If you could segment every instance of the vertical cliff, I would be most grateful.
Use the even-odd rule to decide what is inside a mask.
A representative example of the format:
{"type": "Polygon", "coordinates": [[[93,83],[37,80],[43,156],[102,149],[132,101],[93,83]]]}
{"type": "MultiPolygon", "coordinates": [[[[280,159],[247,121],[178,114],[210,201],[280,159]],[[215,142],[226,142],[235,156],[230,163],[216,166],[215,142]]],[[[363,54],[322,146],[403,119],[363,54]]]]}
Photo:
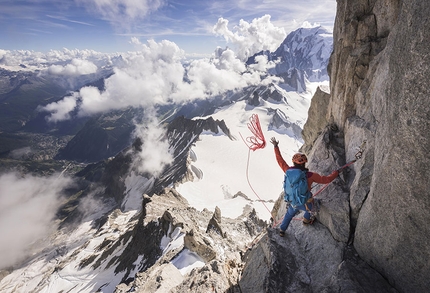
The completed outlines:
{"type": "MultiPolygon", "coordinates": [[[[349,195],[350,240],[360,257],[378,271],[400,292],[424,292],[430,287],[430,246],[430,210],[430,167],[430,157],[427,152],[430,148],[430,48],[427,42],[430,38],[430,2],[414,0],[346,0],[338,2],[334,33],[334,48],[329,65],[330,85],[330,100],[321,112],[325,115],[323,120],[315,115],[309,116],[308,127],[313,124],[312,120],[317,119],[320,126],[322,120],[328,125],[335,126],[343,138],[346,162],[352,158],[357,146],[367,140],[367,147],[362,159],[352,166],[345,176],[345,187],[349,195]]],[[[305,141],[304,148],[312,154],[316,152],[318,138],[305,141]]]]}

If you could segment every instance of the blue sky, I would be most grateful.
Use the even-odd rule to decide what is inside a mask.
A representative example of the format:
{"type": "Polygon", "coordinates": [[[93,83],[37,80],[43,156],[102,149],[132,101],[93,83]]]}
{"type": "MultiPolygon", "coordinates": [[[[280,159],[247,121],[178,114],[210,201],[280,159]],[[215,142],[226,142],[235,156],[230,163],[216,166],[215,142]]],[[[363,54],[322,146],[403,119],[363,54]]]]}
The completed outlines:
{"type": "Polygon", "coordinates": [[[151,38],[158,42],[165,39],[175,43],[188,54],[211,54],[217,46],[224,47],[228,45],[223,36],[216,35],[212,30],[220,17],[228,21],[229,29],[233,31],[240,21],[250,22],[267,14],[271,16],[271,23],[277,27],[283,28],[287,33],[301,26],[303,22],[316,23],[329,27],[333,26],[337,0],[265,0],[261,1],[239,0],[223,0],[209,1],[187,0],[41,0],[0,0],[0,49],[9,50],[30,50],[44,52],[49,50],[74,49],[89,49],[105,53],[121,52],[133,50],[132,37],[138,38],[142,43],[151,38]]]}

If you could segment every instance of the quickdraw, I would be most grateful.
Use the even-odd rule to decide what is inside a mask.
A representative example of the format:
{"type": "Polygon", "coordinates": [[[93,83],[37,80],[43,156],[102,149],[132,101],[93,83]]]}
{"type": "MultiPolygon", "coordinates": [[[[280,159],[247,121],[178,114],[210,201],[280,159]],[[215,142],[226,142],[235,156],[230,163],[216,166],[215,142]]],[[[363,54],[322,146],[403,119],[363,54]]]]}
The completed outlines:
{"type": "Polygon", "coordinates": [[[366,140],[358,147],[358,151],[355,155],[355,159],[346,164],[337,170],[340,170],[345,168],[353,164],[358,160],[362,158],[363,153],[365,149],[366,144],[366,140]]]}

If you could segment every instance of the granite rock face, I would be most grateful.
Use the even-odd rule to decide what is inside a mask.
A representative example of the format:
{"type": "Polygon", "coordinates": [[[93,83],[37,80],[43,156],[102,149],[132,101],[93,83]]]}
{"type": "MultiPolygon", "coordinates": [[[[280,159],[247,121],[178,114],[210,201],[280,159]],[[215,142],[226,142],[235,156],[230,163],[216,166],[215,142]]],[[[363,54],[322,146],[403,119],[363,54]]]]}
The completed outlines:
{"type": "Polygon", "coordinates": [[[290,225],[285,236],[281,237],[277,234],[277,230],[269,228],[255,247],[244,255],[245,265],[239,283],[241,292],[358,292],[396,292],[380,274],[374,270],[358,256],[354,249],[344,243],[335,240],[328,229],[318,221],[311,226],[305,226],[299,221],[293,221],[290,225]]]}
{"type": "MultiPolygon", "coordinates": [[[[321,147],[310,133],[318,133],[317,121],[327,121],[327,125],[335,125],[343,136],[344,162],[353,160],[359,146],[366,140],[366,148],[362,158],[348,168],[343,177],[345,185],[338,191],[333,192],[337,195],[345,194],[350,203],[342,213],[351,221],[350,240],[360,257],[387,279],[391,285],[401,292],[424,292],[430,285],[429,245],[430,231],[428,227],[430,202],[428,178],[430,178],[428,151],[430,147],[430,106],[428,102],[430,77],[430,47],[425,44],[430,37],[429,25],[430,3],[422,1],[385,0],[381,1],[348,1],[338,1],[337,13],[334,31],[334,49],[329,66],[331,96],[328,106],[322,104],[320,113],[325,117],[310,115],[307,125],[312,126],[311,130],[304,129],[305,144],[303,148],[313,156],[321,147]]],[[[322,132],[319,137],[327,135],[322,132]]]]}
{"type": "Polygon", "coordinates": [[[324,129],[329,123],[327,119],[327,115],[328,107],[330,100],[330,89],[326,86],[319,86],[316,91],[312,99],[310,107],[308,111],[308,119],[305,124],[302,133],[302,139],[308,143],[302,147],[302,151],[307,154],[310,150],[310,148],[321,133],[324,129]]]}

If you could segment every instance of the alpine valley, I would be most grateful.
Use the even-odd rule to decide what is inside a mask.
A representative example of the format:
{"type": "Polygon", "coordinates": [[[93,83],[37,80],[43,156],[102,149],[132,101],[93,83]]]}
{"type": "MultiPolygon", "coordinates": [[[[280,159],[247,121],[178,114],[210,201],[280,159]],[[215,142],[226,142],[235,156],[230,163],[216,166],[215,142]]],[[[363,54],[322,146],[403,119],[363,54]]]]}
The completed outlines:
{"type": "Polygon", "coordinates": [[[49,63],[41,57],[29,62],[23,52],[0,51],[0,232],[0,292],[342,292],[423,292],[429,287],[430,255],[428,227],[430,199],[428,190],[429,136],[428,114],[429,48],[422,43],[430,33],[427,29],[430,5],[417,1],[348,1],[338,2],[336,21],[333,34],[322,27],[302,28],[290,33],[275,52],[262,51],[237,64],[228,49],[218,48],[211,59],[206,61],[186,60],[164,72],[164,82],[154,78],[150,89],[141,85],[138,78],[150,79],[154,66],[130,66],[152,56],[160,68],[178,62],[166,49],[162,56],[147,52],[152,48],[171,44],[153,44],[131,57],[124,54],[100,55],[96,52],[62,52],[74,58],[49,63]],[[286,162],[299,150],[308,154],[308,169],[326,175],[357,158],[337,179],[327,186],[315,186],[311,192],[318,195],[319,209],[314,225],[303,225],[299,213],[281,238],[276,227],[286,210],[282,189],[283,173],[276,161],[270,137],[276,137],[286,162]],[[220,71],[225,90],[219,91],[209,82],[202,95],[178,99],[174,94],[190,86],[197,87],[194,76],[220,71]],[[254,152],[249,148],[252,138],[251,120],[257,117],[267,144],[254,152]],[[90,68],[83,60],[90,60],[98,69],[79,75],[70,68],[90,68]],[[171,95],[167,103],[157,97],[164,95],[160,81],[171,95]],[[139,103],[122,93],[125,88],[140,98],[139,103]],[[241,82],[231,87],[233,67],[241,82]],[[115,107],[103,99],[118,96],[115,107]],[[13,63],[11,54],[20,55],[21,62],[13,63]],[[360,147],[365,146],[362,157],[355,157],[360,147]]]}

